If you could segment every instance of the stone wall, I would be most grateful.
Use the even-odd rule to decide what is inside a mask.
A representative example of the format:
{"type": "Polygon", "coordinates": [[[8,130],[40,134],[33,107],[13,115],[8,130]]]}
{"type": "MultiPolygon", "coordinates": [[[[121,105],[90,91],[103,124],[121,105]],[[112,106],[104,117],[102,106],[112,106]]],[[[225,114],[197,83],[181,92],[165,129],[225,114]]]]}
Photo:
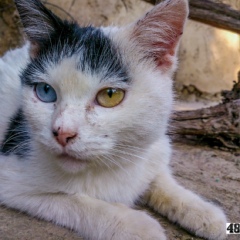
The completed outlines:
{"type": "MultiPolygon", "coordinates": [[[[178,92],[183,93],[182,98],[189,97],[193,100],[200,97],[211,99],[219,99],[221,90],[226,89],[231,89],[233,85],[233,80],[237,80],[237,72],[240,71],[240,35],[224,30],[219,29],[193,21],[189,20],[180,46],[179,54],[180,58],[179,69],[176,75],[177,89],[178,92]]],[[[221,2],[229,4],[234,8],[240,10],[240,0],[226,0],[221,2]]]]}
{"type": "Polygon", "coordinates": [[[63,17],[68,17],[62,10],[63,9],[67,12],[71,14],[78,23],[84,25],[94,24],[96,26],[105,26],[111,24],[116,24],[120,25],[125,24],[129,22],[134,21],[139,17],[145,12],[152,7],[151,5],[139,0],[60,0],[48,0],[46,5],[50,8],[55,12],[59,14],[63,17]],[[51,6],[52,3],[55,6],[51,6]]]}
{"type": "Polygon", "coordinates": [[[18,46],[22,40],[22,36],[19,30],[19,28],[17,24],[18,20],[18,18],[15,7],[13,1],[14,0],[0,0],[0,56],[4,54],[4,52],[11,48],[14,48],[18,46]]]}

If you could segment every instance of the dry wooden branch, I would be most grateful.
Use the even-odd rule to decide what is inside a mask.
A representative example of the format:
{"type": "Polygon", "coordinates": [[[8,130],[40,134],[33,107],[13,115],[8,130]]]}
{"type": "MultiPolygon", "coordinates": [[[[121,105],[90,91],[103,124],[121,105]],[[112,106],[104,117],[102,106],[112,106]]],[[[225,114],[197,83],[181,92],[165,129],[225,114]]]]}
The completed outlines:
{"type": "Polygon", "coordinates": [[[174,136],[178,135],[183,136],[196,136],[202,139],[210,140],[216,144],[221,145],[228,149],[240,150],[240,71],[238,77],[238,81],[234,83],[233,89],[230,91],[223,91],[222,94],[224,97],[223,103],[213,107],[208,108],[204,108],[192,111],[184,111],[174,112],[171,119],[172,122],[169,134],[174,136]]]}
{"type": "MultiPolygon", "coordinates": [[[[212,26],[232,31],[236,33],[240,34],[240,11],[235,10],[228,5],[221,3],[217,3],[210,0],[189,0],[190,10],[189,18],[193,20],[208,24],[212,26]]],[[[155,0],[142,0],[149,3],[154,4],[158,1],[155,0]]]]}
{"type": "Polygon", "coordinates": [[[202,139],[213,140],[216,144],[221,145],[229,149],[240,149],[240,99],[226,103],[220,104],[216,106],[208,108],[203,108],[198,110],[190,111],[184,111],[174,112],[172,116],[172,122],[170,131],[170,135],[193,136],[197,136],[202,139]]]}

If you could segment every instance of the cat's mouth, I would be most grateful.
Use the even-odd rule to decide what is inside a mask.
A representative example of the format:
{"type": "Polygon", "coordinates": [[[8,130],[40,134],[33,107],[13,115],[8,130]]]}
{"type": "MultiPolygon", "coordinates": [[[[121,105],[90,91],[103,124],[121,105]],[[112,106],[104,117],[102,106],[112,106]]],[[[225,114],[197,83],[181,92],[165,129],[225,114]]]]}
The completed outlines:
{"type": "Polygon", "coordinates": [[[83,159],[77,158],[66,153],[61,153],[63,154],[58,155],[58,159],[61,161],[77,162],[78,163],[87,163],[87,161],[83,159]]]}

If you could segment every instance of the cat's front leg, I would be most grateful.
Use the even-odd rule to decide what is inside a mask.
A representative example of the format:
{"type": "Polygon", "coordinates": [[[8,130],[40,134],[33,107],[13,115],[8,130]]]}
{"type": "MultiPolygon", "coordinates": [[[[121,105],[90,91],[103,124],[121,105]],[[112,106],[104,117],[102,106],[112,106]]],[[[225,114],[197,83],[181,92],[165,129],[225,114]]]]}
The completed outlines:
{"type": "Polygon", "coordinates": [[[17,199],[14,205],[12,201],[12,207],[20,209],[42,219],[48,220],[76,231],[85,239],[94,240],[127,240],[125,239],[134,240],[166,240],[166,238],[163,230],[157,221],[142,211],[138,211],[121,204],[112,204],[83,195],[70,195],[62,193],[57,193],[53,194],[49,193],[50,194],[45,194],[30,196],[23,196],[17,199]]]}
{"type": "Polygon", "coordinates": [[[227,220],[222,210],[214,205],[210,203],[205,201],[197,195],[181,186],[174,180],[170,173],[169,169],[165,168],[161,172],[155,179],[152,183],[149,191],[146,195],[146,200],[149,206],[161,214],[168,217],[171,221],[179,223],[183,227],[194,233],[196,235],[207,239],[216,240],[221,240],[226,238],[225,232],[225,228],[227,220]]]}

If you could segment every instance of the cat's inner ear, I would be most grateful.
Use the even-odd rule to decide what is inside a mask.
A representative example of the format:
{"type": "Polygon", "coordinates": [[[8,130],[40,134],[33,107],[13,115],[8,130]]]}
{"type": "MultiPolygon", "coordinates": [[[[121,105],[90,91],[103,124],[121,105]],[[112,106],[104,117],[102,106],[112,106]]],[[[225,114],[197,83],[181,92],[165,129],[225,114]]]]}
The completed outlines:
{"type": "Polygon", "coordinates": [[[145,58],[151,58],[155,62],[158,67],[167,69],[172,66],[173,57],[176,53],[177,48],[179,40],[182,34],[186,19],[188,15],[188,4],[187,0],[167,0],[162,2],[157,5],[149,12],[145,16],[139,20],[132,26],[131,37],[135,46],[139,48],[139,51],[143,54],[145,58]]]}
{"type": "Polygon", "coordinates": [[[32,57],[36,57],[44,43],[50,40],[52,33],[57,30],[61,30],[63,25],[63,21],[55,15],[49,10],[38,0],[15,0],[15,3],[20,16],[21,21],[28,39],[30,42],[30,54],[32,57]]]}

